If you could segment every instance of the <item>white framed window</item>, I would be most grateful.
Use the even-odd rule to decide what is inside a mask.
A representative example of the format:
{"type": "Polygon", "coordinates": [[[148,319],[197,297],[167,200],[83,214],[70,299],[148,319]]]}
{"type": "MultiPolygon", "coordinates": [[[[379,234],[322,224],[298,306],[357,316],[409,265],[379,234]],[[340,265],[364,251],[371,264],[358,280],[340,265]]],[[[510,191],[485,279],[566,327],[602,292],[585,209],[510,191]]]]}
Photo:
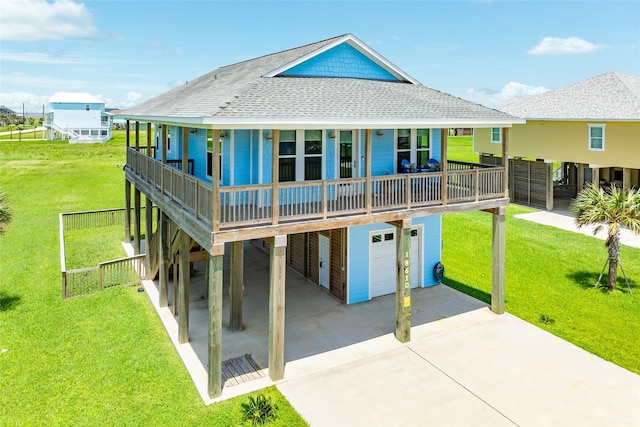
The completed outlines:
{"type": "Polygon", "coordinates": [[[430,157],[430,152],[431,129],[397,129],[395,141],[396,155],[396,173],[404,173],[404,165],[409,164],[415,164],[416,167],[425,167],[430,157]]]}
{"type": "Polygon", "coordinates": [[[594,151],[605,151],[605,124],[588,124],[589,132],[589,142],[588,149],[594,151]]]}
{"type": "Polygon", "coordinates": [[[279,182],[321,180],[323,176],[322,172],[323,142],[323,130],[281,130],[280,135],[278,151],[279,161],[279,182]]]}
{"type": "Polygon", "coordinates": [[[498,143],[498,144],[502,142],[501,140],[501,136],[502,132],[501,133],[501,128],[491,128],[491,143],[498,143]]]}

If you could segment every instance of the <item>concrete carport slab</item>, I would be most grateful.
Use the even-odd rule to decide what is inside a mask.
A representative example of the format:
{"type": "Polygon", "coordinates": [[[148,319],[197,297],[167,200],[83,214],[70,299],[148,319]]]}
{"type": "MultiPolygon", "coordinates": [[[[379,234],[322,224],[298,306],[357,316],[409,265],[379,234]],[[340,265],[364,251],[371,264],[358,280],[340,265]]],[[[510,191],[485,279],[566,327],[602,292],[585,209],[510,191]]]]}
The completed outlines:
{"type": "Polygon", "coordinates": [[[518,425],[525,426],[640,426],[640,377],[581,349],[509,314],[497,316],[484,308],[474,312],[458,315],[468,321],[467,327],[460,327],[434,334],[433,325],[428,324],[415,327],[422,337],[398,348],[360,359],[322,372],[281,382],[278,387],[301,415],[313,426],[416,426],[425,425],[448,426],[518,425]]]}

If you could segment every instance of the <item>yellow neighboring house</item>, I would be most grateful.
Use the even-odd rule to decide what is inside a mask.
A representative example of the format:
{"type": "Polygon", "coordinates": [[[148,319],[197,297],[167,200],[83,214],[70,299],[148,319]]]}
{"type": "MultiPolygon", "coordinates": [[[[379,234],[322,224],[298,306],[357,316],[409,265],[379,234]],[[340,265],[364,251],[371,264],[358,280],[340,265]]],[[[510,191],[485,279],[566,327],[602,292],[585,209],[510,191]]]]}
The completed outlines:
{"type": "MultiPolygon", "coordinates": [[[[616,72],[609,72],[561,88],[537,95],[516,98],[499,109],[516,117],[525,118],[527,123],[513,126],[509,133],[508,148],[511,166],[509,188],[514,202],[553,210],[554,200],[575,197],[585,183],[592,182],[605,186],[614,185],[621,188],[640,188],[640,77],[616,72]]],[[[495,163],[502,150],[500,128],[488,129],[475,129],[474,149],[481,157],[481,163],[495,163]]]]}

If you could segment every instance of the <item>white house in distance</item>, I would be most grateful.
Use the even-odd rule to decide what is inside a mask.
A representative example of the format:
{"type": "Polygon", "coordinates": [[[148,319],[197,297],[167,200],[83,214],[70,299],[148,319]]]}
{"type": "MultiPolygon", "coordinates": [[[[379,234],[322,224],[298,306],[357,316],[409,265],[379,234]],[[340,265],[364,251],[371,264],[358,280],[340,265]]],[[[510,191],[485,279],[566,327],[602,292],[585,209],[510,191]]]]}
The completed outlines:
{"type": "Polygon", "coordinates": [[[111,139],[112,118],[110,114],[105,111],[105,103],[88,93],[80,93],[58,92],[49,99],[49,110],[46,114],[44,125],[48,131],[48,139],[67,139],[72,143],[103,142],[111,139]]]}

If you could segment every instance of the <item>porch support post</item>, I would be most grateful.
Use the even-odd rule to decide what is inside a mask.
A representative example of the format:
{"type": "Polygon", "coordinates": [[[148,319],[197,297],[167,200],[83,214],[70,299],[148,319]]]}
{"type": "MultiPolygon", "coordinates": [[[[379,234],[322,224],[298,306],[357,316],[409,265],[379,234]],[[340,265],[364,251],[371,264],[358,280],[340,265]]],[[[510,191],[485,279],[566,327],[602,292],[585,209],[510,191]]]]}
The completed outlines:
{"type": "Polygon", "coordinates": [[[136,152],[140,151],[140,123],[141,122],[137,121],[135,123],[135,146],[136,152]]]}
{"type": "Polygon", "coordinates": [[[146,144],[147,148],[147,156],[151,157],[155,157],[151,155],[152,140],[151,127],[151,123],[147,122],[146,144]]]}
{"type": "Polygon", "coordinates": [[[269,309],[269,352],[268,367],[269,375],[272,380],[278,380],[283,378],[284,374],[284,348],[285,326],[285,282],[286,260],[286,253],[287,235],[280,235],[275,237],[271,243],[270,258],[270,286],[269,309]]]}
{"type": "Polygon", "coordinates": [[[189,133],[189,128],[185,126],[182,129],[182,171],[185,175],[189,174],[188,165],[189,167],[188,150],[189,143],[188,139],[189,133]]]}
{"type": "Polygon", "coordinates": [[[125,134],[126,136],[125,138],[126,142],[126,146],[127,148],[130,147],[130,120],[128,119],[126,119],[126,130],[125,134]]]}
{"type": "Polygon", "coordinates": [[[212,145],[212,210],[213,214],[212,221],[212,230],[214,233],[219,231],[221,218],[220,201],[220,130],[213,130],[212,145]]]}
{"type": "Polygon", "coordinates": [[[554,205],[554,195],[553,172],[553,163],[547,163],[546,166],[546,211],[553,211],[554,205]]]}
{"type": "Polygon", "coordinates": [[[223,286],[223,266],[224,244],[214,245],[209,257],[208,277],[208,393],[210,398],[221,396],[222,388],[222,322],[223,286]]]}
{"type": "MultiPolygon", "coordinates": [[[[158,248],[159,252],[158,256],[159,262],[159,307],[168,307],[168,286],[169,264],[169,237],[168,228],[169,230],[168,218],[163,211],[158,218],[158,227],[159,243],[158,248]]],[[[176,286],[175,282],[172,286],[176,286]]]]}
{"type": "Polygon", "coordinates": [[[504,197],[509,199],[509,167],[508,148],[509,128],[502,128],[502,165],[504,169],[503,181],[503,185],[504,197]]]}
{"type": "Polygon", "coordinates": [[[405,343],[410,341],[411,327],[411,276],[410,272],[411,268],[410,262],[411,246],[411,219],[405,219],[396,225],[396,258],[397,262],[396,283],[396,326],[395,333],[396,339],[401,342],[405,343]]]}
{"type": "Polygon", "coordinates": [[[124,242],[128,244],[131,242],[131,182],[125,178],[125,206],[124,219],[125,223],[124,238],[124,242]]]}
{"type": "Polygon", "coordinates": [[[230,293],[230,310],[229,329],[233,331],[239,331],[243,329],[243,285],[244,243],[243,241],[236,241],[232,243],[231,262],[230,293]]]}
{"type": "Polygon", "coordinates": [[[139,255],[141,251],[140,243],[141,225],[141,194],[139,190],[134,187],[134,254],[139,255]]]}
{"type": "Polygon", "coordinates": [[[179,265],[179,281],[178,304],[178,339],[179,343],[185,343],[189,341],[189,295],[190,267],[189,256],[191,240],[189,235],[185,231],[181,229],[180,234],[179,265]]]}
{"type": "Polygon", "coordinates": [[[491,310],[497,314],[504,314],[505,296],[505,227],[506,208],[502,207],[496,208],[492,214],[492,283],[491,310]]]}
{"type": "Polygon", "coordinates": [[[152,249],[151,245],[153,233],[153,204],[151,200],[147,197],[145,197],[145,262],[146,266],[145,273],[145,277],[148,279],[153,279],[150,275],[152,270],[151,259],[151,253],[152,249]]]}
{"type": "MultiPolygon", "coordinates": [[[[163,124],[161,127],[161,160],[163,167],[167,162],[167,125],[163,124]]],[[[161,189],[162,194],[165,194],[164,173],[163,169],[160,175],[161,189]]]]}
{"type": "Polygon", "coordinates": [[[578,163],[577,166],[577,179],[576,188],[577,192],[580,192],[584,186],[584,164],[578,163]]]}
{"type": "Polygon", "coordinates": [[[277,225],[279,220],[279,155],[278,157],[279,149],[279,139],[280,131],[277,129],[273,129],[272,132],[272,195],[271,193],[272,207],[271,212],[273,225],[277,225]]]}
{"type": "Polygon", "coordinates": [[[592,183],[597,186],[599,186],[600,178],[600,168],[596,167],[593,167],[592,170],[592,183]]]}
{"type": "Polygon", "coordinates": [[[448,159],[447,155],[448,145],[448,128],[441,128],[441,170],[442,174],[441,187],[441,201],[442,205],[447,205],[447,185],[448,159]]]}
{"type": "Polygon", "coordinates": [[[623,176],[622,185],[624,190],[628,190],[631,186],[631,169],[629,168],[623,168],[623,176]]]}
{"type": "Polygon", "coordinates": [[[372,190],[373,192],[372,183],[371,167],[372,157],[372,129],[365,129],[365,166],[366,188],[365,196],[366,208],[367,214],[371,214],[372,208],[372,190]]]}

